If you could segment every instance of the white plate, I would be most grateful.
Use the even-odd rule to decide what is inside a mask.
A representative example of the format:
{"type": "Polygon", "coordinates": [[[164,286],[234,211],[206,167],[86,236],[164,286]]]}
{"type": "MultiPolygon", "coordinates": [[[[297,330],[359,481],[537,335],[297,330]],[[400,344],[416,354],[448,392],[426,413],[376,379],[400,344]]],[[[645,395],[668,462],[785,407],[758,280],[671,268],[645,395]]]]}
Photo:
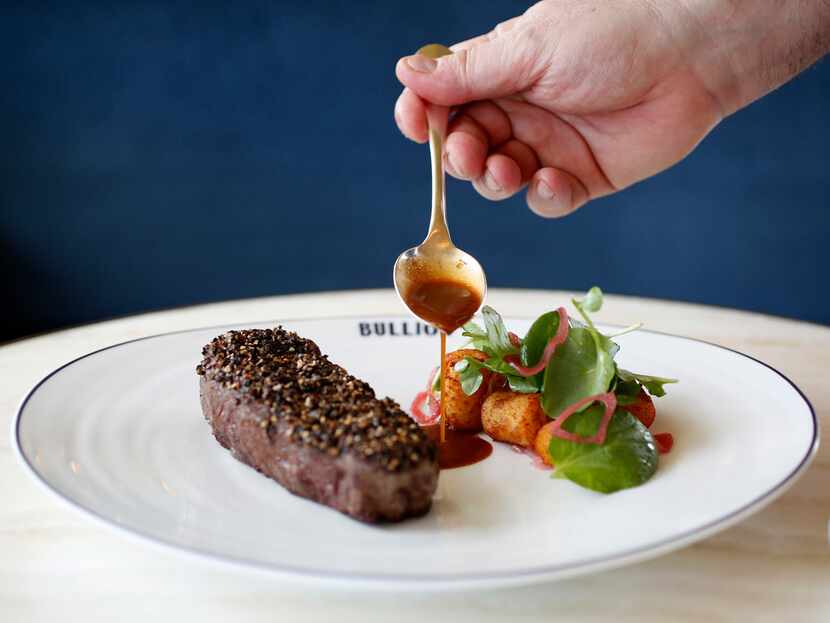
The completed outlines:
{"type": "MultiPolygon", "coordinates": [[[[236,460],[214,440],[200,410],[195,370],[202,346],[228,326],[169,334],[128,342],[89,354],[52,372],[33,389],[20,406],[12,436],[24,465],[52,492],[92,517],[152,542],[222,562],[353,587],[408,589],[451,589],[520,584],[561,578],[642,560],[691,543],[735,523],[769,503],[803,472],[817,448],[817,422],[809,402],[791,382],[768,366],[740,353],[691,339],[643,331],[619,338],[622,349],[617,358],[628,369],[681,379],[658,404],[654,430],[674,433],[675,448],[661,459],[657,475],[645,485],[606,496],[591,492],[532,467],[529,459],[498,443],[491,458],[474,466],[442,472],[433,509],[426,517],[381,527],[365,525],[322,506],[294,496],[236,460]]],[[[285,320],[282,324],[316,341],[334,360],[407,408],[437,360],[438,338],[418,333],[420,325],[408,317],[285,320]]],[[[508,326],[521,335],[529,325],[529,319],[507,319],[508,326]]]]}

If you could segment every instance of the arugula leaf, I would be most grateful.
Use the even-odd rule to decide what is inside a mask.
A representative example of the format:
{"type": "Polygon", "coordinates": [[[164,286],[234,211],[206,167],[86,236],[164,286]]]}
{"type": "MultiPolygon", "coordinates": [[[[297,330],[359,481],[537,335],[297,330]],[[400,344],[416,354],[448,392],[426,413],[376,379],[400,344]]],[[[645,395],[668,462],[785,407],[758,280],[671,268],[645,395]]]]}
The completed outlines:
{"type": "Polygon", "coordinates": [[[513,392],[522,393],[538,393],[540,390],[540,386],[534,377],[523,377],[519,375],[508,375],[507,378],[510,388],[513,392]]]}
{"type": "Polygon", "coordinates": [[[469,321],[463,325],[463,329],[462,336],[470,338],[470,343],[473,348],[487,352],[490,350],[489,339],[487,332],[475,322],[469,321]]]}
{"type": "Polygon", "coordinates": [[[523,377],[516,373],[515,369],[508,363],[502,359],[498,358],[491,358],[483,363],[483,366],[494,372],[502,375],[506,377],[510,385],[511,389],[515,387],[520,389],[514,389],[514,391],[519,391],[522,393],[531,393],[540,391],[540,383],[536,381],[535,377],[523,377]]]}
{"type": "Polygon", "coordinates": [[[641,389],[639,383],[632,381],[622,381],[618,377],[612,387],[612,389],[616,396],[618,406],[626,406],[640,402],[639,396],[641,389]]]}
{"type": "Polygon", "coordinates": [[[483,362],[482,361],[482,366],[487,368],[493,372],[507,376],[517,376],[515,369],[510,364],[498,357],[492,357],[483,362]]]}
{"type": "Polygon", "coordinates": [[[531,366],[537,364],[542,355],[544,350],[548,343],[555,335],[559,327],[560,316],[557,311],[551,311],[543,314],[532,324],[523,341],[520,350],[520,358],[523,366],[531,366]]]}
{"type": "Polygon", "coordinates": [[[481,387],[483,380],[483,376],[481,372],[482,362],[470,357],[466,357],[455,364],[454,370],[459,373],[459,379],[462,390],[466,395],[472,395],[481,387]]]}
{"type": "Polygon", "coordinates": [[[466,323],[463,328],[462,336],[470,338],[471,346],[486,353],[491,357],[503,357],[504,355],[517,353],[519,351],[512,343],[502,318],[492,307],[484,306],[481,311],[485,324],[484,328],[473,322],[466,323]]]}
{"type": "Polygon", "coordinates": [[[637,397],[626,395],[617,395],[616,397],[618,406],[627,406],[638,403],[639,401],[637,397]]]}
{"type": "Polygon", "coordinates": [[[540,384],[533,378],[525,378],[515,373],[515,369],[499,357],[492,357],[483,362],[468,357],[461,361],[470,362],[462,370],[459,366],[460,362],[454,368],[458,372],[464,393],[471,396],[481,386],[482,378],[480,370],[484,368],[505,376],[512,390],[521,393],[535,393],[540,391],[540,384]]]}
{"type": "Polygon", "coordinates": [[[677,379],[666,378],[640,374],[630,372],[621,368],[617,368],[617,376],[622,382],[627,383],[635,382],[645,387],[652,396],[661,397],[665,395],[664,384],[677,383],[677,379]]]}
{"type": "Polygon", "coordinates": [[[617,376],[612,386],[612,388],[618,399],[618,402],[621,397],[635,398],[639,395],[641,388],[640,384],[633,380],[626,381],[620,378],[619,373],[619,368],[617,368],[617,376]]]}
{"type": "MultiPolygon", "coordinates": [[[[542,314],[531,326],[522,342],[520,350],[520,360],[523,366],[529,367],[538,363],[548,343],[555,335],[559,327],[560,317],[558,311],[553,311],[542,314]]],[[[544,370],[535,376],[537,386],[541,386],[544,376],[544,370]]]]}
{"type": "Polygon", "coordinates": [[[594,313],[600,310],[603,302],[603,294],[601,290],[598,286],[593,286],[586,294],[584,298],[580,302],[582,309],[586,312],[594,313]]]}
{"type": "Polygon", "coordinates": [[[454,365],[453,369],[459,374],[459,379],[463,392],[467,395],[472,395],[480,388],[483,381],[482,367],[496,373],[504,375],[508,381],[511,390],[520,393],[536,393],[540,391],[540,384],[533,378],[525,378],[516,374],[514,369],[508,363],[497,357],[490,358],[483,362],[471,357],[466,357],[454,365]]]}
{"type": "MultiPolygon", "coordinates": [[[[555,466],[553,477],[566,478],[584,487],[603,493],[609,493],[643,484],[655,473],[658,463],[658,455],[653,436],[639,420],[626,411],[618,410],[612,417],[607,432],[605,443],[601,445],[577,443],[554,436],[549,444],[549,454],[555,466]]],[[[584,436],[590,436],[596,432],[604,412],[604,406],[595,404],[585,410],[570,417],[563,426],[565,430],[584,436]]]]}
{"type": "Polygon", "coordinates": [[[606,348],[597,345],[603,343],[594,336],[591,328],[573,327],[569,332],[567,340],[557,348],[544,372],[541,406],[548,417],[555,418],[567,407],[589,396],[607,392],[615,373],[615,367],[612,356],[606,348]]]}
{"type": "Polygon", "coordinates": [[[487,335],[489,342],[490,350],[481,349],[495,357],[502,357],[507,354],[512,354],[518,352],[516,347],[511,342],[509,336],[508,331],[504,324],[502,317],[490,306],[483,306],[482,311],[487,335]]]}

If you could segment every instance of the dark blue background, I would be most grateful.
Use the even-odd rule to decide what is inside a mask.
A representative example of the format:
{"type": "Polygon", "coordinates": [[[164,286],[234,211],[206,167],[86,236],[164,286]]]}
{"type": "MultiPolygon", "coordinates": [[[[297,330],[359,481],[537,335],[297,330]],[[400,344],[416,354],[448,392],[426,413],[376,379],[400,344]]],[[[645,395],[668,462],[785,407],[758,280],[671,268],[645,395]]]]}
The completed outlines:
{"type": "MultiPolygon", "coordinates": [[[[452,42],[480,33],[527,7],[524,2],[441,2],[438,21],[410,2],[304,2],[205,6],[146,5],[38,3],[4,8],[0,17],[0,259],[7,275],[0,282],[0,339],[131,312],[229,298],[318,290],[391,286],[391,266],[398,252],[423,238],[429,198],[427,149],[405,141],[393,126],[392,107],[399,90],[393,71],[396,58],[431,40],[452,42]]],[[[827,290],[828,170],[830,67],[825,61],[787,86],[722,123],[683,164],[563,220],[545,221],[527,211],[522,198],[488,204],[466,184],[451,183],[448,189],[449,216],[456,243],[481,258],[492,286],[583,289],[597,282],[610,292],[682,299],[745,308],[830,323],[830,297],[827,290]]]]}

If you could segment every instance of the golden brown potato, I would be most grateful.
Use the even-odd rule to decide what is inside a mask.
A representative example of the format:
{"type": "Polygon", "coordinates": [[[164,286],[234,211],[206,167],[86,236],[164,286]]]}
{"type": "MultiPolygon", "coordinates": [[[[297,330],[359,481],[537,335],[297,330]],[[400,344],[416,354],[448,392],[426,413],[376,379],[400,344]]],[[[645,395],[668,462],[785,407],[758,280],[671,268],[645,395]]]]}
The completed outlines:
{"type": "Polygon", "coordinates": [[[447,424],[451,429],[469,431],[480,431],[482,427],[481,420],[481,404],[485,397],[491,374],[490,370],[482,369],[483,381],[480,388],[472,396],[468,396],[462,391],[459,375],[453,368],[456,363],[466,357],[470,357],[482,361],[486,360],[487,356],[484,352],[474,349],[460,349],[447,354],[447,378],[445,383],[443,400],[447,424]]]}
{"type": "Polygon", "coordinates": [[[495,440],[514,444],[525,447],[532,446],[538,431],[547,422],[547,418],[541,408],[539,402],[539,394],[523,394],[505,391],[491,393],[483,403],[481,410],[481,419],[484,430],[495,440]]]}
{"type": "Polygon", "coordinates": [[[534,443],[534,449],[544,463],[549,466],[553,466],[553,463],[549,455],[549,448],[552,435],[551,431],[543,429],[538,430],[534,443]]]}

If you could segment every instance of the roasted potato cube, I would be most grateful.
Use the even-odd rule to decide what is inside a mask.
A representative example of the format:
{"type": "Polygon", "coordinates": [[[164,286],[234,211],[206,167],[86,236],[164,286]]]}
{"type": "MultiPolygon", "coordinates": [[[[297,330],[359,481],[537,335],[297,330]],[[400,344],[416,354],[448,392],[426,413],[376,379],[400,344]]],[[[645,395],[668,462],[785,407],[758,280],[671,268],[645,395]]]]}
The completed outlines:
{"type": "Polygon", "coordinates": [[[537,433],[534,443],[534,449],[544,463],[549,466],[553,466],[553,463],[550,457],[549,452],[550,442],[552,438],[552,433],[543,427],[537,433]]]}
{"type": "Polygon", "coordinates": [[[547,419],[539,404],[539,394],[523,394],[506,391],[491,393],[483,403],[481,410],[481,419],[484,430],[495,440],[514,444],[525,447],[532,446],[538,431],[546,423],[547,419]]]}
{"type": "Polygon", "coordinates": [[[482,427],[481,420],[481,405],[486,395],[491,373],[488,369],[482,369],[483,381],[480,388],[471,396],[466,395],[462,389],[458,372],[453,369],[454,365],[466,357],[470,357],[480,361],[486,360],[487,356],[484,352],[474,349],[460,349],[447,354],[447,378],[445,382],[443,399],[447,424],[451,429],[469,431],[480,431],[482,427]]]}

